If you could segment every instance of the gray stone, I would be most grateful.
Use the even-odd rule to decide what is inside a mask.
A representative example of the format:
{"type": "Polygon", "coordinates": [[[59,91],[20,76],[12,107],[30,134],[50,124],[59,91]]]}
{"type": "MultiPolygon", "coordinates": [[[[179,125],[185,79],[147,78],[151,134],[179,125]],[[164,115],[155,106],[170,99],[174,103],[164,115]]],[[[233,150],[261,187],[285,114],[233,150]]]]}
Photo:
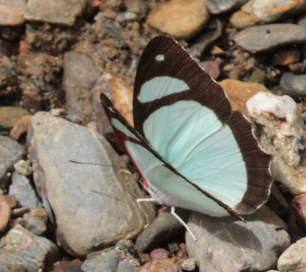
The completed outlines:
{"type": "Polygon", "coordinates": [[[0,188],[5,188],[7,184],[7,182],[9,178],[8,173],[13,167],[14,163],[15,163],[20,160],[25,153],[25,150],[23,146],[19,144],[14,140],[8,137],[2,136],[0,136],[0,155],[1,153],[0,160],[0,188]]]}
{"type": "Polygon", "coordinates": [[[65,92],[67,103],[67,107],[70,112],[76,115],[79,120],[84,120],[84,122],[88,122],[91,118],[92,111],[91,100],[92,95],[90,89],[90,85],[94,83],[100,76],[100,74],[91,58],[85,54],[70,52],[65,54],[64,59],[64,74],[63,85],[65,92]]]}
{"type": "Polygon", "coordinates": [[[220,13],[229,11],[233,9],[237,8],[249,0],[207,0],[205,1],[211,13],[216,14],[220,14],[220,13]]]}
{"type": "Polygon", "coordinates": [[[254,26],[243,30],[237,33],[234,38],[235,42],[236,42],[246,50],[254,53],[268,51],[277,47],[283,46],[288,44],[305,43],[306,41],[306,32],[304,28],[294,24],[269,24],[271,25],[254,26]]]}
{"type": "MultiPolygon", "coordinates": [[[[148,227],[144,229],[142,233],[138,236],[136,240],[135,247],[139,253],[147,252],[151,250],[159,245],[161,241],[165,242],[171,238],[176,237],[185,230],[184,226],[170,213],[168,208],[168,210],[161,213],[158,216],[148,227]]],[[[189,212],[186,210],[176,208],[176,213],[186,222],[188,218],[189,212]]]]}
{"type": "Polygon", "coordinates": [[[40,21],[49,23],[60,24],[64,25],[71,26],[75,23],[76,17],[80,15],[84,9],[86,5],[86,0],[55,0],[51,1],[45,0],[29,0],[27,4],[26,8],[24,12],[24,16],[27,20],[32,21],[40,21]]]}
{"type": "Polygon", "coordinates": [[[153,206],[149,203],[138,205],[136,199],[144,197],[140,189],[135,182],[133,175],[129,172],[106,140],[97,132],[82,126],[76,125],[61,118],[52,116],[44,112],[39,112],[33,116],[31,126],[29,131],[28,140],[31,150],[30,156],[33,162],[34,179],[40,195],[48,201],[52,209],[56,219],[58,243],[68,252],[77,256],[83,256],[95,250],[102,249],[122,239],[134,238],[152,218],[154,213],[153,206]],[[70,161],[78,161],[82,163],[74,163],[70,161]]]}
{"type": "Polygon", "coordinates": [[[306,238],[302,238],[295,243],[290,246],[279,258],[277,267],[280,272],[286,272],[290,271],[297,272],[305,272],[306,270],[306,238]]]}
{"type": "Polygon", "coordinates": [[[286,94],[294,98],[303,97],[306,95],[306,87],[305,89],[306,83],[306,75],[304,74],[298,75],[294,73],[290,72],[286,72],[282,74],[282,76],[280,82],[281,87],[285,94],[286,94]]]}
{"type": "Polygon", "coordinates": [[[246,223],[229,217],[215,218],[205,215],[193,212],[190,218],[188,224],[198,241],[193,240],[188,232],[186,236],[186,243],[189,256],[200,260],[200,272],[208,271],[212,272],[231,271],[265,271],[276,267],[278,257],[290,244],[290,238],[285,229],[286,225],[281,219],[266,207],[263,207],[255,213],[244,217],[246,223]]]}
{"type": "Polygon", "coordinates": [[[0,271],[3,272],[27,272],[26,268],[21,264],[22,260],[19,259],[18,254],[17,256],[14,252],[6,250],[7,249],[0,248],[0,271]]]}
{"type": "Polygon", "coordinates": [[[97,252],[90,254],[84,262],[82,266],[82,271],[87,272],[98,272],[102,271],[113,272],[134,272],[136,268],[140,266],[140,261],[137,253],[132,242],[128,240],[122,240],[117,243],[114,249],[110,250],[106,250],[101,252],[97,252]]]}
{"type": "Polygon", "coordinates": [[[21,206],[24,207],[31,208],[37,206],[41,204],[36,194],[34,189],[30,183],[29,179],[25,176],[21,174],[20,174],[16,171],[13,172],[12,179],[11,178],[12,183],[9,187],[9,195],[16,199],[21,206]]]}
{"type": "Polygon", "coordinates": [[[4,0],[0,0],[0,25],[7,25],[11,26],[22,25],[25,21],[23,14],[27,1],[25,0],[9,0],[11,1],[4,0]]]}
{"type": "Polygon", "coordinates": [[[59,255],[58,248],[52,242],[47,239],[43,237],[34,236],[34,235],[20,225],[17,225],[12,229],[1,239],[0,243],[0,247],[16,256],[15,260],[12,264],[20,264],[25,267],[27,272],[37,272],[40,268],[44,271],[49,271],[51,268],[53,263],[59,259],[59,255]]]}

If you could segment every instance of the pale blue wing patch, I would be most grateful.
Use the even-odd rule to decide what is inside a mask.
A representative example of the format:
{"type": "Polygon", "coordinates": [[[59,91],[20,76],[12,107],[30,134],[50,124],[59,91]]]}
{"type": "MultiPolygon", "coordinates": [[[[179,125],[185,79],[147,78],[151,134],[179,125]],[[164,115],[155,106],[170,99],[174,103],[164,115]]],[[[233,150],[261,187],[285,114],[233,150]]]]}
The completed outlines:
{"type": "MultiPolygon", "coordinates": [[[[152,113],[145,122],[143,128],[145,136],[149,142],[157,152],[179,172],[187,178],[226,204],[233,208],[240,203],[247,189],[247,172],[244,160],[234,136],[231,130],[227,125],[223,125],[212,110],[195,101],[180,101],[172,105],[163,107],[152,113]]],[[[182,202],[179,206],[183,206],[182,202]]]]}
{"type": "Polygon", "coordinates": [[[148,189],[153,198],[160,204],[167,204],[165,205],[180,207],[207,214],[214,216],[224,216],[228,215],[228,212],[214,201],[206,196],[191,185],[185,180],[164,166],[163,162],[154,156],[150,151],[143,147],[132,142],[126,141],[125,143],[128,150],[141,173],[145,179],[149,182],[150,186],[148,189]]]}
{"type": "MultiPolygon", "coordinates": [[[[149,80],[142,85],[140,92],[137,98],[141,103],[150,102],[161,98],[169,95],[185,91],[190,90],[189,86],[187,85],[185,81],[175,78],[167,76],[158,76],[160,77],[155,77],[149,80]]],[[[156,58],[162,58],[162,55],[157,55],[156,58]]]]}
{"type": "Polygon", "coordinates": [[[115,118],[111,118],[110,123],[111,121],[112,126],[116,128],[117,130],[121,132],[127,136],[131,138],[136,139],[139,141],[138,137],[122,124],[119,120],[115,118]]]}

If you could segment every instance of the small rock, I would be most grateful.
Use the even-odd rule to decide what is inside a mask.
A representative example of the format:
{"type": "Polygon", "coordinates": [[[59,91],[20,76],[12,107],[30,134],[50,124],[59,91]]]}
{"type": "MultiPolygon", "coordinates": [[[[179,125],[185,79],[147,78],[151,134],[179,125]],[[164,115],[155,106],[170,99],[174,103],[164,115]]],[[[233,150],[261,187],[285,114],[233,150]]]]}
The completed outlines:
{"type": "Polygon", "coordinates": [[[19,119],[18,120],[13,126],[13,127],[10,132],[10,135],[13,139],[18,140],[26,133],[31,121],[31,117],[30,115],[27,115],[23,116],[19,119]]]}
{"type": "Polygon", "coordinates": [[[44,201],[44,206],[48,212],[48,204],[52,209],[56,219],[57,231],[57,242],[72,255],[79,256],[84,256],[92,251],[105,248],[123,238],[134,238],[142,229],[146,223],[151,221],[154,216],[153,205],[149,203],[138,205],[136,199],[144,197],[136,183],[132,174],[127,170],[107,141],[98,133],[90,129],[72,123],[44,112],[39,112],[33,116],[28,138],[28,142],[31,150],[30,156],[33,163],[34,179],[38,193],[44,201]],[[101,165],[93,165],[89,163],[101,163],[101,165]],[[77,160],[82,163],[72,163],[77,160]],[[110,167],[115,165],[120,167],[110,167]],[[83,185],[86,180],[86,186],[83,185]]]}
{"type": "Polygon", "coordinates": [[[278,20],[284,17],[293,17],[297,15],[305,12],[306,8],[306,4],[304,1],[288,0],[281,1],[277,0],[261,1],[263,0],[250,0],[245,4],[236,12],[231,15],[230,22],[237,28],[244,28],[252,26],[255,24],[265,24],[273,22],[278,20]]]}
{"type": "Polygon", "coordinates": [[[301,54],[300,50],[296,49],[289,49],[285,50],[280,50],[274,54],[273,63],[275,65],[283,65],[283,66],[291,64],[299,61],[301,54]]]}
{"type": "Polygon", "coordinates": [[[306,64],[302,62],[299,62],[295,63],[289,64],[289,68],[293,73],[298,74],[305,74],[306,70],[306,64]]]}
{"type": "Polygon", "coordinates": [[[306,271],[306,238],[302,238],[288,248],[286,250],[279,258],[277,266],[279,272],[286,272],[291,271],[298,272],[302,272],[306,271]]]}
{"type": "MultiPolygon", "coordinates": [[[[171,214],[168,210],[161,213],[158,216],[148,227],[143,230],[141,234],[137,238],[135,244],[137,251],[141,253],[146,252],[156,247],[156,246],[160,246],[160,241],[166,242],[166,241],[178,236],[185,231],[184,226],[171,214]]],[[[176,211],[185,222],[188,217],[189,213],[185,210],[177,208],[176,207],[176,211]]]]}
{"type": "Polygon", "coordinates": [[[253,71],[252,71],[250,76],[248,80],[250,82],[258,83],[264,85],[266,81],[267,77],[267,73],[264,71],[256,67],[254,67],[253,71]]]}
{"type": "Polygon", "coordinates": [[[12,176],[12,183],[9,187],[9,195],[16,199],[22,207],[31,208],[37,206],[41,204],[39,200],[36,195],[35,191],[27,177],[21,174],[20,174],[16,171],[15,170],[12,176]]]}
{"type": "Polygon", "coordinates": [[[286,225],[281,219],[266,207],[262,207],[256,212],[250,215],[244,216],[246,223],[234,219],[230,217],[217,218],[193,212],[188,222],[188,226],[197,238],[195,242],[188,232],[186,236],[186,243],[190,257],[198,259],[200,263],[200,272],[239,271],[245,271],[246,267],[250,271],[265,271],[276,266],[278,257],[290,244],[290,238],[285,229],[286,225]]]}
{"type": "Polygon", "coordinates": [[[87,272],[98,272],[102,271],[113,272],[121,271],[128,272],[134,272],[136,268],[140,266],[140,261],[137,253],[132,242],[128,240],[120,240],[116,245],[114,249],[110,250],[105,250],[101,252],[95,252],[88,255],[82,266],[82,271],[87,272]]]}
{"type": "Polygon", "coordinates": [[[246,0],[206,0],[207,7],[209,8],[210,12],[214,14],[218,14],[229,11],[233,9],[235,9],[239,7],[246,2],[248,1],[246,0]]]}
{"type": "Polygon", "coordinates": [[[18,224],[19,224],[28,230],[34,235],[39,236],[43,236],[47,229],[47,223],[48,217],[47,213],[44,209],[43,207],[39,206],[31,209],[28,213],[24,214],[22,218],[17,218],[13,223],[14,226],[18,224]]]}
{"type": "Polygon", "coordinates": [[[24,147],[12,139],[8,137],[0,136],[0,155],[1,153],[0,160],[0,188],[5,188],[10,175],[8,174],[9,172],[13,167],[14,163],[21,159],[25,152],[25,151],[24,147]]]}
{"type": "Polygon", "coordinates": [[[302,194],[301,194],[294,197],[291,203],[292,207],[293,212],[294,210],[296,220],[301,229],[306,233],[306,193],[302,194]]]}
{"type": "Polygon", "coordinates": [[[23,13],[26,6],[27,2],[26,0],[12,0],[8,1],[4,0],[0,0],[0,25],[4,25],[15,26],[24,24],[25,20],[23,16],[23,13]]]}
{"type": "Polygon", "coordinates": [[[288,44],[305,43],[306,41],[306,33],[305,29],[297,25],[293,24],[269,24],[271,25],[254,26],[243,30],[237,33],[234,38],[235,42],[236,42],[246,50],[255,53],[259,52],[263,52],[271,50],[277,47],[283,46],[288,44]]]}
{"type": "Polygon", "coordinates": [[[217,79],[220,75],[220,66],[218,62],[212,61],[203,61],[205,62],[201,62],[200,65],[213,79],[217,79]]]}
{"type": "Polygon", "coordinates": [[[296,195],[306,192],[306,186],[305,182],[306,174],[306,170],[304,166],[304,147],[303,140],[306,136],[306,133],[302,119],[298,114],[296,103],[288,96],[277,96],[267,92],[260,92],[247,101],[247,106],[248,110],[256,125],[256,134],[260,144],[265,151],[272,155],[271,173],[274,179],[282,183],[288,189],[291,194],[296,195]]]}
{"type": "Polygon", "coordinates": [[[14,164],[14,168],[18,173],[23,175],[25,176],[29,176],[33,173],[33,169],[32,169],[30,160],[20,160],[14,164]]]}
{"type": "Polygon", "coordinates": [[[282,76],[280,82],[281,87],[284,93],[294,98],[304,97],[306,94],[306,88],[305,90],[306,82],[306,75],[304,74],[298,75],[294,73],[290,72],[286,72],[282,74],[282,76]]]}
{"type": "Polygon", "coordinates": [[[198,260],[193,258],[186,258],[179,261],[177,267],[178,265],[178,271],[187,272],[195,272],[199,270],[199,268],[200,264],[198,260]]]}
{"type": "Polygon", "coordinates": [[[208,21],[210,17],[210,15],[204,1],[200,0],[189,0],[187,6],[185,1],[175,1],[173,0],[168,2],[158,4],[149,14],[146,22],[152,27],[157,29],[162,32],[170,35],[177,39],[189,39],[197,35],[204,27],[208,21]]]}
{"type": "Polygon", "coordinates": [[[0,107],[0,127],[4,129],[10,129],[17,123],[20,118],[29,114],[27,110],[25,108],[13,106],[7,106],[5,107],[0,107]]]}
{"type": "Polygon", "coordinates": [[[26,20],[33,21],[40,21],[48,23],[65,25],[68,26],[72,26],[75,22],[76,18],[82,13],[86,5],[86,0],[82,0],[78,1],[70,0],[65,1],[57,0],[52,1],[44,0],[29,0],[26,6],[26,8],[23,14],[26,20]]]}
{"type": "MultiPolygon", "coordinates": [[[[219,38],[220,38],[222,34],[223,26],[220,20],[216,18],[211,19],[204,32],[199,33],[199,34],[193,41],[191,45],[187,49],[188,53],[194,58],[201,58],[205,52],[206,49],[211,45],[219,38]]],[[[225,53],[224,51],[223,54],[225,53]]]]}
{"type": "Polygon", "coordinates": [[[16,256],[18,261],[17,264],[21,264],[25,267],[27,272],[37,272],[40,268],[44,271],[48,271],[52,267],[53,263],[57,261],[59,257],[58,249],[55,244],[43,237],[34,236],[34,235],[20,225],[17,225],[6,234],[1,240],[1,248],[12,254],[16,256]]]}
{"type": "Polygon", "coordinates": [[[116,21],[120,23],[132,22],[137,20],[137,15],[135,13],[131,12],[121,12],[123,13],[119,13],[116,17],[116,21]]]}
{"type": "Polygon", "coordinates": [[[82,264],[80,263],[66,261],[62,261],[58,263],[54,266],[54,268],[52,272],[82,272],[81,267],[82,264]]]}
{"type": "Polygon", "coordinates": [[[175,262],[175,258],[161,257],[151,260],[142,266],[136,269],[135,272],[149,272],[154,271],[177,272],[177,267],[175,262]]]}
{"type": "Polygon", "coordinates": [[[161,257],[170,257],[171,255],[171,253],[165,249],[161,248],[158,248],[153,250],[150,252],[150,256],[152,260],[153,259],[161,257]]]}
{"type": "Polygon", "coordinates": [[[73,52],[65,53],[64,60],[64,73],[63,86],[65,91],[68,111],[69,111],[76,115],[78,119],[83,121],[87,123],[92,113],[90,85],[94,83],[100,76],[100,73],[96,67],[92,59],[86,54],[77,53],[73,52]]]}
{"type": "Polygon", "coordinates": [[[8,225],[10,219],[11,213],[11,209],[10,207],[5,200],[3,196],[0,196],[0,233],[5,231],[8,225]]]}
{"type": "Polygon", "coordinates": [[[225,90],[229,97],[232,107],[237,110],[241,111],[245,115],[249,118],[249,113],[246,106],[246,102],[257,93],[262,91],[266,92],[270,91],[264,86],[260,84],[251,82],[243,82],[238,80],[232,79],[227,79],[220,82],[219,83],[224,90],[225,90]]]}

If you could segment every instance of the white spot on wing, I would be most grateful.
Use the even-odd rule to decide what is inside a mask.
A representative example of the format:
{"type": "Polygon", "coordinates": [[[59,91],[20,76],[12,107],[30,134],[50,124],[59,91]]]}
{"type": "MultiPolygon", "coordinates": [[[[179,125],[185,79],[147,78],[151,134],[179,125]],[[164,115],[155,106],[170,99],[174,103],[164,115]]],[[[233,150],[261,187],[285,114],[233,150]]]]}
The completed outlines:
{"type": "Polygon", "coordinates": [[[164,61],[165,60],[165,56],[162,54],[157,55],[155,58],[157,61],[164,61]]]}

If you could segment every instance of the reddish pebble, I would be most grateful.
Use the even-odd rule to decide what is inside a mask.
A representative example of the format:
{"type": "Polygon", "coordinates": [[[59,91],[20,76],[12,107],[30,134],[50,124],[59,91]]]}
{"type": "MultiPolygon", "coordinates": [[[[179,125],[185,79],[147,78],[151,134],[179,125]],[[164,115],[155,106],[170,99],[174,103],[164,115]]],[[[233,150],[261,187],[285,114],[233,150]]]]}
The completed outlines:
{"type": "Polygon", "coordinates": [[[200,65],[213,79],[217,79],[220,75],[220,68],[218,63],[213,61],[204,61],[206,62],[201,62],[200,65]]]}
{"type": "Polygon", "coordinates": [[[31,118],[33,118],[29,115],[24,115],[26,116],[21,117],[16,123],[13,127],[11,131],[10,130],[10,135],[13,139],[18,140],[22,137],[21,136],[25,134],[26,133],[29,126],[31,122],[31,118]]]}
{"type": "Polygon", "coordinates": [[[155,249],[150,252],[150,255],[151,259],[155,259],[161,257],[170,257],[171,255],[171,253],[165,249],[161,248],[157,248],[159,249],[155,249]]]}
{"type": "Polygon", "coordinates": [[[276,53],[273,60],[273,64],[276,65],[281,65],[283,66],[291,64],[299,61],[301,54],[299,50],[297,49],[289,49],[287,50],[281,50],[276,53]]]}
{"type": "Polygon", "coordinates": [[[4,199],[4,197],[1,197],[0,200],[0,232],[4,232],[6,229],[10,219],[11,211],[10,207],[9,206],[4,199]]]}

